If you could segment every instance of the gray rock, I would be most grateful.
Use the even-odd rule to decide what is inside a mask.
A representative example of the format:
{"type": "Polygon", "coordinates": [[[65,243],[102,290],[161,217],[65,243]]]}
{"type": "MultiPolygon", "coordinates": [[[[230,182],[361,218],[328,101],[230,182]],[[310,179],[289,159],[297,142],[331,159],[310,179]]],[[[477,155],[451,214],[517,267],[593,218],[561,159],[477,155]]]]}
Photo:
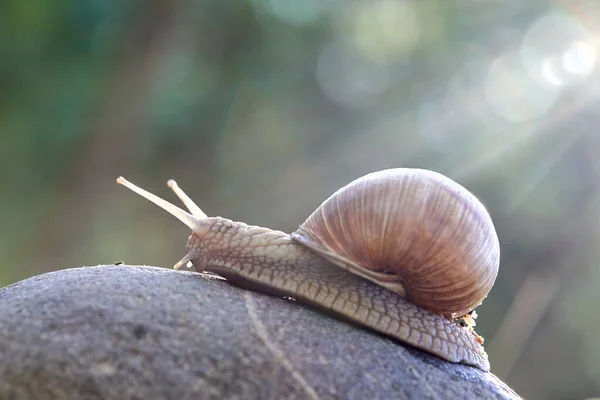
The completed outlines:
{"type": "Polygon", "coordinates": [[[493,375],[468,366],[452,364],[379,335],[323,315],[294,302],[240,289],[220,280],[195,273],[158,268],[120,265],[78,268],[43,274],[0,289],[0,398],[5,399],[288,399],[510,399],[519,397],[493,375]]]}

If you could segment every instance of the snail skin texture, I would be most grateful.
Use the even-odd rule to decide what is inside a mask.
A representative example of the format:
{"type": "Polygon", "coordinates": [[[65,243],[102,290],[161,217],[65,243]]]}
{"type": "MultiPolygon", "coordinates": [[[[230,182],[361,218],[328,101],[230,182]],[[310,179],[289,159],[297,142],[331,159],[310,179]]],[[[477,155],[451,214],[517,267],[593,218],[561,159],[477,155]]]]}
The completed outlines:
{"type": "Polygon", "coordinates": [[[469,313],[482,302],[493,286],[499,268],[499,243],[491,218],[481,203],[461,185],[436,172],[419,169],[398,168],[379,171],[363,176],[335,192],[292,234],[232,221],[221,217],[209,217],[171,180],[167,183],[188,209],[189,213],[119,177],[117,181],[166,210],[193,230],[186,247],[187,253],[173,268],[191,263],[198,272],[214,272],[238,285],[270,294],[290,297],[351,322],[369,328],[454,363],[464,363],[489,372],[490,365],[480,339],[471,329],[455,323],[453,319],[469,313]]]}

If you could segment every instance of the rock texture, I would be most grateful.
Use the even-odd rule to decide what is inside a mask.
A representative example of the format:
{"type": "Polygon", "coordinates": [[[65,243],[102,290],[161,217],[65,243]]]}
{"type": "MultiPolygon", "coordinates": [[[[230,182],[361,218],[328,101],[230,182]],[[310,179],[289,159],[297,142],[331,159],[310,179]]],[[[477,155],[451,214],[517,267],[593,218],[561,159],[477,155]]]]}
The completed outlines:
{"type": "Polygon", "coordinates": [[[77,268],[40,275],[0,289],[0,399],[179,399],[511,399],[519,397],[493,375],[471,367],[449,363],[376,334],[323,315],[294,302],[244,290],[205,275],[159,268],[120,265],[77,268]]]}

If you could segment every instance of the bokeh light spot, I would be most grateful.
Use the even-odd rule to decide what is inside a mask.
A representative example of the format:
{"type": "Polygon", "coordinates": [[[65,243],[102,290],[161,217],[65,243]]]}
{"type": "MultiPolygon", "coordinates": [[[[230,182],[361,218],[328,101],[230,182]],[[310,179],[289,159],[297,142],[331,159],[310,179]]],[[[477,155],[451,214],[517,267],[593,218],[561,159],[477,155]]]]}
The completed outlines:
{"type": "Polygon", "coordinates": [[[316,73],[319,84],[323,93],[330,99],[340,104],[355,108],[364,108],[372,104],[387,87],[389,83],[389,73],[386,67],[367,60],[350,51],[344,44],[337,42],[331,42],[321,53],[317,64],[316,73]]]}
{"type": "Polygon", "coordinates": [[[266,12],[283,22],[295,25],[305,25],[310,24],[317,20],[321,15],[329,6],[329,1],[325,0],[252,0],[255,9],[260,12],[266,12]]]}
{"type": "Polygon", "coordinates": [[[576,42],[571,47],[563,56],[563,68],[569,73],[581,75],[587,75],[591,73],[595,66],[596,62],[596,51],[594,47],[584,42],[576,42]]]}
{"type": "Polygon", "coordinates": [[[413,1],[390,1],[380,0],[378,1],[365,1],[356,3],[353,7],[344,8],[338,18],[336,25],[339,31],[340,37],[349,40],[356,49],[365,57],[371,60],[381,62],[390,62],[396,59],[401,58],[412,51],[419,37],[419,22],[413,1]]]}
{"type": "Polygon", "coordinates": [[[557,13],[553,13],[542,17],[531,25],[523,39],[520,50],[520,55],[523,67],[531,79],[539,83],[555,86],[570,85],[578,82],[594,68],[596,55],[593,47],[587,43],[591,40],[591,35],[579,22],[568,16],[557,13]]]}
{"type": "Polygon", "coordinates": [[[551,85],[559,87],[563,85],[563,81],[557,72],[557,68],[555,64],[551,58],[547,58],[542,62],[541,69],[541,75],[544,80],[551,85]]]}
{"type": "Polygon", "coordinates": [[[496,59],[490,67],[484,89],[486,99],[496,114],[511,122],[524,122],[543,115],[555,104],[558,94],[557,88],[549,85],[542,85],[532,79],[523,69],[516,53],[509,53],[496,59]]]}

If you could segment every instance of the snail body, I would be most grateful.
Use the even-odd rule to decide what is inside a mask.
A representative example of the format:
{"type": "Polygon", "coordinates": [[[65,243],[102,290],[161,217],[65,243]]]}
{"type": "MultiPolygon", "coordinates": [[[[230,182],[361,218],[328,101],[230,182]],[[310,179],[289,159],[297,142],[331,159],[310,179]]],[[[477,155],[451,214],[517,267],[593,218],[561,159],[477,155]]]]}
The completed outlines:
{"type": "Polygon", "coordinates": [[[489,362],[480,340],[470,329],[459,326],[451,320],[471,312],[486,297],[496,278],[499,261],[499,244],[491,219],[482,204],[463,187],[440,174],[428,170],[398,168],[376,172],[357,179],[334,193],[292,234],[232,221],[221,217],[207,217],[172,180],[169,185],[188,208],[191,214],[120,178],[116,180],[173,214],[193,230],[186,247],[187,253],[174,267],[178,268],[190,262],[197,271],[217,273],[235,284],[277,296],[287,296],[436,355],[450,362],[468,364],[488,372],[489,362]]]}

